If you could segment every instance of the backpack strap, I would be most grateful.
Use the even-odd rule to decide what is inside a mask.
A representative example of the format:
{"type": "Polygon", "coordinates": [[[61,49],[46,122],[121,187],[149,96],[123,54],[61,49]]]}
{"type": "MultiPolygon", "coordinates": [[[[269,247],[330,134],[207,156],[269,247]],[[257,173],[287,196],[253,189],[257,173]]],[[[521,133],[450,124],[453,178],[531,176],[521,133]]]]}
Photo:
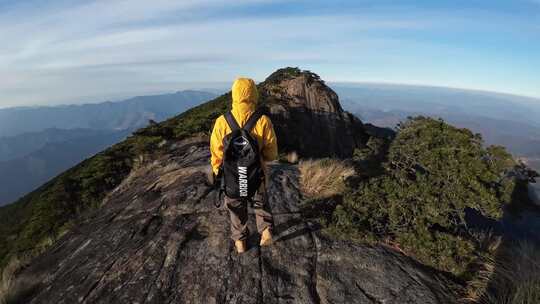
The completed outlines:
{"type": "Polygon", "coordinates": [[[259,119],[263,114],[261,109],[259,107],[250,117],[244,126],[243,129],[250,131],[252,130],[259,119]]]}
{"type": "Polygon", "coordinates": [[[230,111],[226,113],[225,112],[224,116],[228,124],[232,131],[235,131],[241,129],[231,112],[230,111]]]}

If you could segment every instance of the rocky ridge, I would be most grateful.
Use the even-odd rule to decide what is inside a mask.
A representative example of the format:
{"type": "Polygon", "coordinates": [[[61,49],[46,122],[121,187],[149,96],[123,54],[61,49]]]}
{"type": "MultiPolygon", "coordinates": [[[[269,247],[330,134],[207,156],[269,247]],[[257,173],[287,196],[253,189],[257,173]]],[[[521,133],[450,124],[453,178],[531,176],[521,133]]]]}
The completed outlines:
{"type": "Polygon", "coordinates": [[[299,206],[302,197],[298,183],[298,171],[295,165],[271,164],[269,200],[276,222],[276,241],[273,247],[258,248],[256,235],[250,239],[251,249],[244,255],[237,255],[230,240],[227,211],[214,208],[217,193],[207,181],[208,157],[207,138],[195,138],[171,145],[170,154],[131,173],[129,177],[105,199],[101,208],[87,218],[23,271],[20,276],[31,276],[39,278],[38,292],[28,299],[30,303],[454,303],[452,288],[456,285],[444,275],[422,266],[411,259],[386,248],[352,244],[328,239],[302,217],[299,206]]]}
{"type": "MultiPolygon", "coordinates": [[[[447,275],[421,265],[412,259],[386,247],[361,245],[329,239],[302,215],[301,205],[305,198],[300,190],[298,167],[290,164],[276,163],[270,166],[269,202],[275,217],[275,244],[271,247],[259,249],[256,234],[250,240],[251,249],[245,254],[237,255],[231,243],[227,211],[214,208],[217,192],[208,182],[209,162],[208,137],[200,134],[179,140],[165,140],[160,145],[160,153],[135,167],[122,183],[108,194],[97,209],[84,215],[71,230],[18,274],[19,279],[33,281],[33,286],[23,300],[30,303],[455,303],[456,283],[447,275]]],[[[342,110],[337,95],[314,74],[296,69],[284,69],[272,74],[260,87],[262,105],[267,108],[277,132],[280,152],[296,151],[302,157],[350,157],[356,148],[364,147],[370,136],[358,118],[342,110]]]]}

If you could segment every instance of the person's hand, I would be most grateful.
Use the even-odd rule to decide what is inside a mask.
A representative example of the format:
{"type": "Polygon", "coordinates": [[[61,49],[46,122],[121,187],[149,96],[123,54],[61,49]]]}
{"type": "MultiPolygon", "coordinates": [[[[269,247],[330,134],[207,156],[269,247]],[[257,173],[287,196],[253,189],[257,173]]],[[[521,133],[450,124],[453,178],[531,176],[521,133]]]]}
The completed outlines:
{"type": "Polygon", "coordinates": [[[212,168],[210,166],[210,168],[207,172],[207,179],[209,184],[214,186],[216,181],[215,180],[216,178],[214,173],[213,172],[212,168]]]}
{"type": "Polygon", "coordinates": [[[207,176],[208,180],[209,183],[215,187],[218,187],[221,177],[220,171],[217,176],[215,173],[214,175],[214,173],[211,169],[207,176]]]}

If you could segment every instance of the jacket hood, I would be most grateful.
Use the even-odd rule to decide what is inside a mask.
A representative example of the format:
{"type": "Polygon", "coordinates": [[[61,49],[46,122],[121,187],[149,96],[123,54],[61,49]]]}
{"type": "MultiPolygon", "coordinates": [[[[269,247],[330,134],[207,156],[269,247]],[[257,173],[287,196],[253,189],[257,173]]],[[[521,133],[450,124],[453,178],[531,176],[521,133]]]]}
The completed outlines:
{"type": "Polygon", "coordinates": [[[232,106],[233,112],[237,111],[243,113],[249,112],[253,111],[256,107],[258,99],[258,91],[254,81],[248,78],[237,78],[233,84],[232,89],[232,106]]]}

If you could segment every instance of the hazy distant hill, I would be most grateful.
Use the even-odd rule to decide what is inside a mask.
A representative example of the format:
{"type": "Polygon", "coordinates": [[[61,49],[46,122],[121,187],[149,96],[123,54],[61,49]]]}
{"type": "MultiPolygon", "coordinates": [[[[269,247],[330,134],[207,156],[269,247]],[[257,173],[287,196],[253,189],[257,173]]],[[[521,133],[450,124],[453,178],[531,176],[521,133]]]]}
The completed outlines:
{"type": "MultiPolygon", "coordinates": [[[[467,128],[477,133],[481,133],[487,144],[494,144],[506,146],[511,152],[517,155],[524,156],[540,155],[540,128],[528,124],[507,120],[489,118],[480,116],[466,115],[460,115],[445,113],[435,114],[423,112],[410,112],[397,110],[385,111],[368,108],[363,108],[352,111],[363,120],[378,126],[393,128],[396,124],[410,116],[425,115],[437,116],[452,124],[463,128],[467,128]]],[[[351,110],[349,107],[344,108],[351,110]]]]}
{"type": "Polygon", "coordinates": [[[123,139],[134,130],[147,125],[149,119],[160,121],[177,114],[214,97],[214,94],[200,91],[184,91],[171,94],[135,97],[124,101],[92,104],[50,107],[0,109],[0,134],[17,134],[0,138],[0,197],[0,206],[13,201],[70,167],[90,156],[123,139]]]}
{"type": "Polygon", "coordinates": [[[385,84],[350,84],[336,83],[331,87],[342,97],[344,108],[355,104],[359,106],[386,111],[396,110],[437,114],[450,114],[479,116],[496,119],[515,121],[540,127],[540,99],[498,93],[479,91],[437,87],[385,84]]]}
{"type": "Polygon", "coordinates": [[[24,133],[16,136],[4,137],[0,137],[0,162],[7,161],[13,159],[20,158],[41,149],[47,145],[64,142],[86,137],[92,137],[101,134],[108,133],[103,130],[83,129],[80,128],[67,130],[54,128],[50,128],[39,132],[34,132],[24,133]]]}
{"type": "Polygon", "coordinates": [[[88,132],[87,136],[77,138],[62,142],[48,143],[44,147],[25,156],[7,161],[0,162],[0,201],[0,206],[10,203],[49,180],[53,177],[87,158],[123,139],[132,132],[128,130],[116,131],[101,130],[101,131],[88,132]]]}
{"type": "Polygon", "coordinates": [[[21,107],[0,109],[0,137],[13,136],[29,132],[38,132],[49,128],[68,129],[80,128],[106,130],[121,130],[145,126],[149,119],[160,121],[165,119],[176,113],[182,112],[216,96],[215,94],[201,91],[181,91],[176,93],[168,94],[136,97],[118,102],[108,102],[93,104],[71,105],[48,107],[21,107]]]}
{"type": "Polygon", "coordinates": [[[334,89],[342,98],[343,107],[359,116],[362,120],[384,127],[395,127],[398,122],[405,120],[408,116],[425,115],[440,117],[452,124],[482,134],[487,144],[494,144],[506,146],[514,155],[535,158],[540,157],[540,99],[486,92],[446,88],[380,84],[356,84],[346,87],[347,84],[334,84],[334,89]]]}

